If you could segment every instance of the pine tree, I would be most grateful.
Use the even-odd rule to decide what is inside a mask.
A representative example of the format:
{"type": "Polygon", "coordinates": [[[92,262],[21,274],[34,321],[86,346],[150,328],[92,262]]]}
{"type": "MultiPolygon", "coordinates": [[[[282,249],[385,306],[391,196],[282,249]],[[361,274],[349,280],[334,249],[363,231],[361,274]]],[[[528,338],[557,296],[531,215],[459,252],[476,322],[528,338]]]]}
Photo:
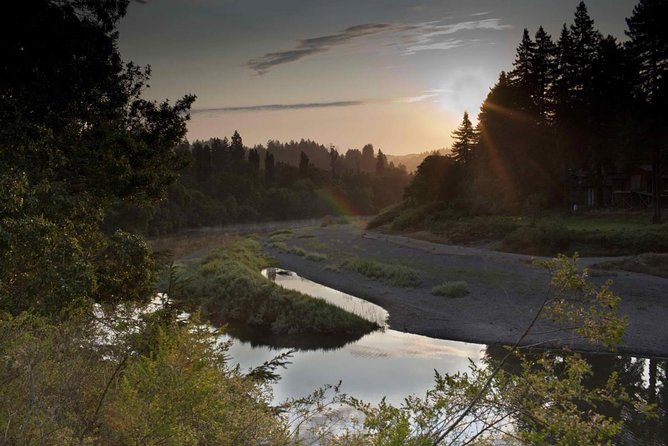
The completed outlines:
{"type": "Polygon", "coordinates": [[[255,175],[258,171],[259,173],[260,160],[260,156],[257,149],[253,148],[254,149],[249,150],[248,159],[249,164],[251,168],[251,172],[255,175]]]}
{"type": "Polygon", "coordinates": [[[556,47],[551,38],[552,37],[540,26],[535,36],[535,45],[533,54],[531,56],[531,63],[533,83],[532,99],[539,117],[541,124],[547,124],[552,115],[552,94],[554,83],[556,64],[556,47]]]}
{"type": "Polygon", "coordinates": [[[645,111],[645,119],[647,126],[648,139],[652,147],[653,189],[653,223],[659,223],[661,219],[660,199],[661,187],[660,181],[661,155],[667,141],[668,113],[668,28],[665,21],[668,16],[668,0],[640,0],[633,10],[633,14],[627,21],[629,41],[628,48],[633,59],[636,74],[635,92],[645,111]]]}
{"type": "Polygon", "coordinates": [[[331,175],[333,180],[336,180],[337,176],[337,163],[340,155],[333,145],[332,147],[331,145],[329,152],[330,160],[330,165],[331,175]]]}
{"type": "Polygon", "coordinates": [[[381,150],[379,148],[378,153],[378,154],[376,158],[376,174],[379,175],[383,174],[387,166],[387,157],[383,154],[381,150]]]}
{"type": "Polygon", "coordinates": [[[245,152],[242,139],[239,133],[236,129],[231,139],[231,144],[230,148],[232,161],[236,163],[242,162],[245,158],[245,152]]]}
{"type": "Polygon", "coordinates": [[[265,183],[268,188],[273,185],[275,177],[275,162],[274,155],[267,150],[265,154],[265,160],[264,164],[265,168],[265,183]]]}
{"type": "Polygon", "coordinates": [[[471,165],[473,153],[478,139],[477,134],[469,118],[468,112],[464,112],[462,122],[458,128],[452,133],[453,140],[451,157],[459,164],[465,168],[471,165]]]}
{"type": "Polygon", "coordinates": [[[300,154],[299,172],[301,178],[306,178],[308,177],[309,167],[310,162],[309,157],[303,152],[305,151],[301,151],[300,154]]]}
{"type": "Polygon", "coordinates": [[[511,84],[524,92],[527,98],[531,96],[531,92],[535,90],[535,80],[533,74],[533,62],[536,46],[532,40],[526,27],[523,32],[523,36],[521,42],[516,51],[515,60],[513,64],[513,69],[508,75],[511,84]]]}

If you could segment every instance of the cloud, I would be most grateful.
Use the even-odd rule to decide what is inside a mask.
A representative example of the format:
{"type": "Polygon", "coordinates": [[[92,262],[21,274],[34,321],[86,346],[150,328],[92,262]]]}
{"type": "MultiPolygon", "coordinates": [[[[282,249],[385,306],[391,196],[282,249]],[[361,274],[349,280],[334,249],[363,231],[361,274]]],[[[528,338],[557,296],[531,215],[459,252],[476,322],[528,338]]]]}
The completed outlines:
{"type": "Polygon", "coordinates": [[[361,37],[379,33],[387,30],[393,26],[385,23],[375,24],[362,24],[349,27],[339,33],[306,39],[300,40],[296,48],[289,50],[267,53],[260,57],[249,60],[246,65],[257,73],[261,75],[266,73],[276,66],[287,63],[296,61],[310,55],[328,51],[333,47],[347,43],[354,39],[361,37]]]}
{"type": "Polygon", "coordinates": [[[267,53],[262,56],[251,59],[245,65],[261,76],[277,66],[296,61],[315,54],[322,53],[355,40],[370,36],[383,34],[388,40],[388,46],[401,48],[400,55],[411,55],[421,51],[434,50],[448,50],[462,45],[466,42],[461,39],[455,39],[446,36],[465,30],[500,30],[512,28],[512,25],[501,24],[500,19],[492,18],[477,20],[469,20],[452,23],[446,23],[442,20],[407,24],[370,23],[351,26],[338,33],[322,36],[299,40],[295,48],[286,50],[267,53]]]}
{"type": "Polygon", "coordinates": [[[450,35],[463,31],[470,30],[495,30],[497,31],[512,28],[512,25],[502,24],[500,19],[493,18],[491,19],[473,20],[451,23],[425,22],[414,26],[413,31],[413,40],[410,42],[402,42],[403,48],[399,54],[406,55],[412,55],[418,52],[432,50],[447,50],[461,46],[467,42],[461,39],[453,39],[450,35]]]}
{"type": "Polygon", "coordinates": [[[223,107],[218,107],[195,109],[191,110],[191,114],[221,113],[240,112],[274,111],[294,110],[318,108],[343,107],[358,106],[368,103],[364,101],[335,101],[333,102],[320,102],[308,103],[286,104],[270,104],[245,106],[223,107]]]}
{"type": "Polygon", "coordinates": [[[426,100],[432,98],[439,96],[445,93],[451,92],[452,90],[439,88],[440,89],[432,89],[423,91],[419,95],[407,97],[400,100],[400,102],[410,103],[421,102],[426,100]]]}

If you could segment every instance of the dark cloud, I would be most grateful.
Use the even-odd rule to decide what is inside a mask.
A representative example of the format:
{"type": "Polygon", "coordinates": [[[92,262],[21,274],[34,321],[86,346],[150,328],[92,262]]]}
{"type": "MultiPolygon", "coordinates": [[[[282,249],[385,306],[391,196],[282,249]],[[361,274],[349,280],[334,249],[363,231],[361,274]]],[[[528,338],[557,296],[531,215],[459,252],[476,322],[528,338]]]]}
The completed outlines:
{"type": "Polygon", "coordinates": [[[246,106],[226,107],[221,107],[198,109],[191,110],[191,114],[215,113],[238,112],[274,111],[306,109],[315,108],[345,107],[364,105],[366,101],[337,101],[333,102],[321,102],[309,103],[287,104],[273,104],[246,106]]]}
{"type": "Polygon", "coordinates": [[[375,24],[371,23],[352,26],[339,33],[307,39],[300,40],[296,48],[290,50],[268,53],[262,56],[248,61],[246,65],[257,73],[261,75],[266,73],[274,67],[283,64],[296,61],[307,56],[327,51],[335,46],[344,44],[354,39],[361,37],[380,33],[393,27],[389,24],[375,24]]]}

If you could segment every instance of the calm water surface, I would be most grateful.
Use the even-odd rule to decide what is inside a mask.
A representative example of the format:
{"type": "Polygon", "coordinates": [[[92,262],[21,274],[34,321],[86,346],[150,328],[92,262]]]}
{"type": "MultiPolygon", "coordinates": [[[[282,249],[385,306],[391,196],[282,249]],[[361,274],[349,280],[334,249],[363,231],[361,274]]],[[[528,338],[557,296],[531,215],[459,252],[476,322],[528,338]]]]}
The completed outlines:
{"type": "MultiPolygon", "coordinates": [[[[471,361],[481,364],[483,357],[500,358],[506,353],[501,347],[436,339],[395,331],[387,326],[388,314],[383,308],[363,300],[305,279],[292,272],[277,269],[263,270],[263,274],[282,286],[319,298],[376,323],[384,328],[361,337],[351,336],[282,336],[254,331],[246,327],[230,327],[228,338],[234,341],[229,352],[233,362],[245,369],[253,368],[291,349],[295,350],[287,369],[280,371],[281,379],[274,387],[274,401],[278,403],[288,398],[305,396],[323,385],[342,382],[341,391],[371,403],[377,403],[384,397],[393,404],[400,404],[407,395],[414,394],[421,395],[433,385],[434,370],[444,373],[467,372],[471,361]]],[[[665,419],[668,405],[668,387],[665,383],[668,365],[665,360],[638,358],[626,355],[586,355],[594,372],[591,384],[602,385],[612,372],[619,373],[627,391],[658,405],[658,420],[649,422],[638,417],[630,407],[619,408],[617,413],[609,415],[625,419],[625,428],[615,444],[622,445],[668,445],[668,424],[665,419]]]]}

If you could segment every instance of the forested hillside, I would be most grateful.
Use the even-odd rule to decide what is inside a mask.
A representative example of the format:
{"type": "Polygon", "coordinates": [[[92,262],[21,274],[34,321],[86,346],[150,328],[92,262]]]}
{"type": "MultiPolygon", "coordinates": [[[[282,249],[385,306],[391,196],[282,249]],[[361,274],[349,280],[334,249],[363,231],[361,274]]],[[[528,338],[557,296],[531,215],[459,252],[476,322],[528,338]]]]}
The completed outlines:
{"type": "Polygon", "coordinates": [[[376,152],[370,143],[361,150],[349,150],[342,154],[332,147],[328,148],[311,141],[282,143],[270,140],[266,146],[245,147],[240,133],[236,132],[229,138],[181,144],[177,150],[180,158],[186,161],[187,167],[178,171],[178,181],[169,187],[167,199],[158,205],[138,207],[126,203],[111,210],[107,216],[108,226],[118,226],[151,235],[170,233],[181,229],[205,226],[218,226],[232,223],[283,220],[318,217],[329,215],[370,215],[401,201],[410,177],[403,166],[396,167],[380,150],[376,152]]]}
{"type": "Polygon", "coordinates": [[[660,208],[668,203],[664,161],[668,139],[668,39],[665,26],[659,26],[654,17],[663,17],[664,6],[653,2],[641,2],[627,21],[628,40],[621,42],[598,31],[583,2],[578,6],[572,24],[564,26],[556,40],[541,27],[534,32],[525,29],[510,72],[502,72],[480,109],[477,125],[473,125],[466,112],[459,128],[453,134],[452,154],[428,156],[418,168],[416,177],[407,190],[408,208],[432,202],[444,203],[467,213],[480,214],[529,213],[548,208],[650,206],[653,210],[653,221],[660,222],[660,208]]]}

